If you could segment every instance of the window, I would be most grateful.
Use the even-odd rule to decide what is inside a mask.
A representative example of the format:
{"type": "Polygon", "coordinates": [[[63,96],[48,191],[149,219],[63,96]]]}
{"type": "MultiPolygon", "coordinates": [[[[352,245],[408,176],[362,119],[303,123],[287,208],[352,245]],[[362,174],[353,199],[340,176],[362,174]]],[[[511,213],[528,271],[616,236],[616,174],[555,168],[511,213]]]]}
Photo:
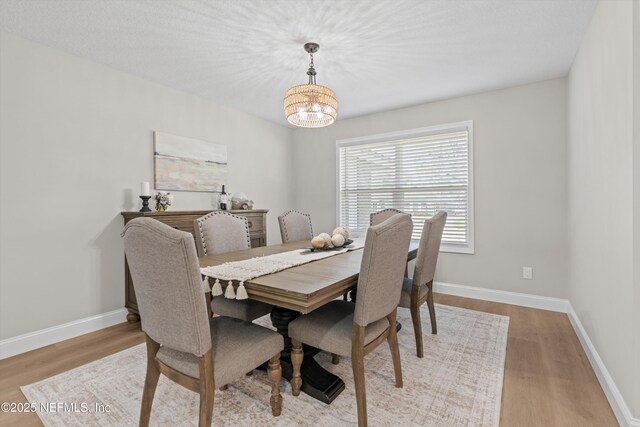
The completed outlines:
{"type": "Polygon", "coordinates": [[[369,224],[369,214],[387,208],[394,208],[411,214],[414,224],[412,239],[420,240],[424,220],[431,217],[439,210],[447,211],[448,215],[440,250],[448,252],[474,253],[473,230],[473,184],[472,175],[473,122],[464,122],[407,131],[337,141],[338,182],[337,195],[337,222],[351,231],[356,236],[365,234],[369,224]]]}

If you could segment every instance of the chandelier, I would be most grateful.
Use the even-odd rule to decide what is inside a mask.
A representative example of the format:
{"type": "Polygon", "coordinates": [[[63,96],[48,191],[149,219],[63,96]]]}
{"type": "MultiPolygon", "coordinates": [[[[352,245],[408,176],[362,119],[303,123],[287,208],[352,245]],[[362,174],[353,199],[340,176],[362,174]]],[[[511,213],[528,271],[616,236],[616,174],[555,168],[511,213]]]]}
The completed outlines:
{"type": "Polygon", "coordinates": [[[319,50],[319,44],[310,42],[304,45],[305,51],[309,53],[311,61],[307,73],[309,77],[309,83],[295,86],[289,89],[284,98],[284,111],[288,122],[296,126],[310,128],[316,128],[331,125],[336,120],[338,107],[338,102],[336,94],[328,87],[316,84],[316,71],[314,67],[314,63],[313,54],[319,50]]]}

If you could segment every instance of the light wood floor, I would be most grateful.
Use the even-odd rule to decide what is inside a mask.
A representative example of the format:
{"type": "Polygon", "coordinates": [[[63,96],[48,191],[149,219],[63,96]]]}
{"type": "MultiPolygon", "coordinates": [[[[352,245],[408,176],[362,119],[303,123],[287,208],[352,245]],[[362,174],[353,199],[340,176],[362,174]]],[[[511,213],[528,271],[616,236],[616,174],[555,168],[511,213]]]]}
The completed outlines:
{"type": "MultiPolygon", "coordinates": [[[[436,295],[435,302],[443,304],[509,316],[510,320],[501,412],[501,426],[618,426],[612,411],[566,315],[559,313],[444,295],[436,295]]],[[[144,342],[138,323],[132,326],[125,323],[0,361],[0,402],[27,402],[19,387],[57,374],[144,342]]],[[[23,414],[10,414],[0,413],[0,426],[36,426],[41,424],[37,415],[29,413],[23,414]]]]}

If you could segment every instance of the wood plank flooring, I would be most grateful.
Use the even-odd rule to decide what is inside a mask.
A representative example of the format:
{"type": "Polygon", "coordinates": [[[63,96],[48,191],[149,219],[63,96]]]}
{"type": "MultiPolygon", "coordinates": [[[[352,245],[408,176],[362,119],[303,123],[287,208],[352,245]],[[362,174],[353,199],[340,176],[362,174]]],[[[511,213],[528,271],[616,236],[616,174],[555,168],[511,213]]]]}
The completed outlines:
{"type": "MultiPolygon", "coordinates": [[[[501,413],[501,426],[618,426],[615,417],[568,319],[565,314],[438,294],[434,294],[437,303],[509,316],[510,320],[501,413]]],[[[0,361],[0,402],[27,402],[18,387],[61,373],[143,342],[144,338],[137,324],[131,325],[125,323],[0,361]]],[[[0,413],[0,426],[38,426],[42,425],[36,414],[30,413],[12,414],[0,413]]]]}

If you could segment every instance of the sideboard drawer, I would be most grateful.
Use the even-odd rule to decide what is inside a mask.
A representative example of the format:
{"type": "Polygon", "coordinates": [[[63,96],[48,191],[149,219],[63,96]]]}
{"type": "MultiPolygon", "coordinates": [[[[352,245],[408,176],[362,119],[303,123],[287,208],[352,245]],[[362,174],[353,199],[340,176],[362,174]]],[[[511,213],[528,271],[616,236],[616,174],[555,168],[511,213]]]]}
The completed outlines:
{"type": "Polygon", "coordinates": [[[248,214],[243,216],[247,217],[249,229],[251,235],[259,233],[263,233],[265,229],[264,219],[262,215],[248,214]]]}

